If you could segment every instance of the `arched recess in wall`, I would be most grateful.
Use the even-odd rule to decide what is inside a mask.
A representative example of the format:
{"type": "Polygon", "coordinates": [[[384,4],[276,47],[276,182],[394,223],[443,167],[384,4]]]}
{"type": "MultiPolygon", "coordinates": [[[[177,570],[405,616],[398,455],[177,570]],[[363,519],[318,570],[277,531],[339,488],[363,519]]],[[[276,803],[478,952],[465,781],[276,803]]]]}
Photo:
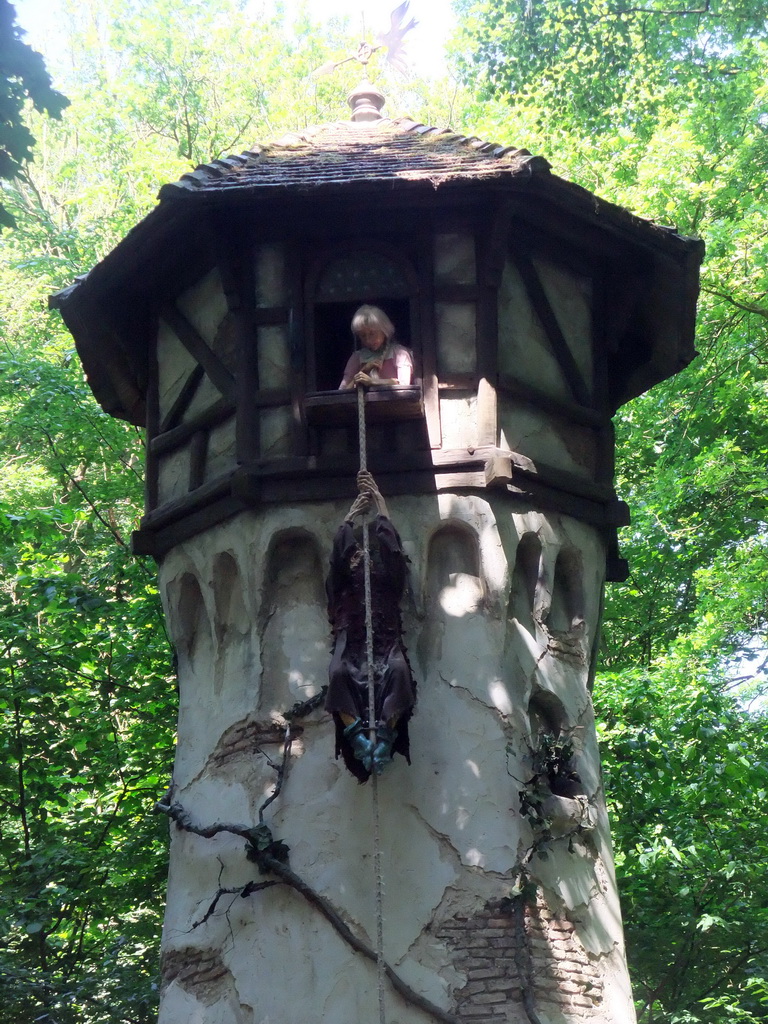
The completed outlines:
{"type": "Polygon", "coordinates": [[[566,710],[558,697],[550,691],[534,686],[528,705],[531,741],[534,747],[546,735],[557,737],[569,727],[566,710]]]}
{"type": "Polygon", "coordinates": [[[446,682],[482,689],[484,697],[487,686],[487,675],[476,652],[488,646],[485,617],[480,614],[485,603],[485,587],[482,579],[478,538],[474,531],[463,523],[449,522],[439,528],[430,539],[427,551],[425,594],[426,621],[419,639],[419,651],[422,663],[431,665],[446,682]]]}
{"type": "Polygon", "coordinates": [[[324,587],[324,577],[319,546],[315,537],[307,531],[292,529],[279,532],[272,538],[267,555],[258,625],[261,644],[261,684],[258,704],[261,713],[286,709],[296,702],[316,695],[327,682],[330,642],[324,587]]]}
{"type": "MultiPolygon", "coordinates": [[[[580,771],[580,747],[579,738],[569,722],[566,710],[555,694],[536,688],[532,695],[528,709],[530,728],[530,758],[533,776],[527,788],[543,799],[550,793],[553,797],[570,799],[587,795],[580,771]]],[[[584,807],[580,805],[570,806],[566,804],[558,807],[558,815],[573,815],[573,824],[583,824],[584,807]]]]}
{"type": "Polygon", "coordinates": [[[428,606],[435,614],[439,608],[446,615],[456,618],[475,612],[484,601],[484,588],[481,576],[479,544],[475,532],[465,524],[451,522],[438,528],[429,540],[427,560],[427,588],[428,606]]]}
{"type": "Polygon", "coordinates": [[[224,551],[215,556],[213,565],[214,623],[217,646],[217,655],[213,672],[214,691],[218,694],[226,684],[234,692],[238,692],[244,687],[251,693],[253,676],[251,647],[248,641],[251,623],[247,610],[242,576],[232,553],[224,551]]]}
{"type": "Polygon", "coordinates": [[[576,835],[579,830],[588,830],[592,827],[584,783],[579,770],[579,749],[572,730],[568,728],[565,710],[555,694],[539,690],[534,692],[529,705],[530,737],[530,753],[528,758],[530,775],[521,794],[521,810],[529,819],[535,830],[545,828],[551,836],[576,835]]]}
{"type": "Polygon", "coordinates": [[[210,656],[212,652],[212,637],[211,626],[198,578],[191,572],[187,571],[169,583],[167,590],[172,637],[180,663],[185,662],[194,667],[206,653],[210,656]]]}
{"type": "Polygon", "coordinates": [[[213,585],[215,609],[215,628],[217,641],[221,646],[229,637],[237,639],[248,633],[250,622],[246,607],[242,578],[234,557],[228,552],[220,552],[215,558],[213,566],[213,585]]]}
{"type": "Polygon", "coordinates": [[[551,631],[570,632],[579,630],[583,627],[585,615],[583,581],[583,566],[580,553],[573,548],[562,548],[558,554],[555,566],[551,604],[547,620],[547,624],[551,631]]]}
{"type": "Polygon", "coordinates": [[[508,604],[508,619],[514,619],[533,636],[536,628],[535,618],[541,613],[543,576],[542,561],[542,544],[537,534],[530,532],[520,538],[516,551],[508,604]]]}

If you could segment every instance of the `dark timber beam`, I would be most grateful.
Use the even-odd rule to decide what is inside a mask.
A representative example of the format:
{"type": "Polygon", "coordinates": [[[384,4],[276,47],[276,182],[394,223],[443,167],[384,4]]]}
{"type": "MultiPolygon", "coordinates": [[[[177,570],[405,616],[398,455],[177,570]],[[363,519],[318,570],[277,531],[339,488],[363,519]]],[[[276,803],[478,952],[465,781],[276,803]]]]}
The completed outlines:
{"type": "Polygon", "coordinates": [[[206,409],[191,419],[164,433],[154,437],[150,443],[150,451],[157,455],[166,454],[181,446],[200,430],[217,426],[233,415],[235,411],[234,403],[225,398],[220,398],[206,409]]]}
{"type": "Polygon", "coordinates": [[[233,376],[219,359],[196,329],[178,309],[175,305],[169,304],[162,308],[160,316],[173,331],[187,350],[203,368],[213,383],[224,397],[235,399],[235,381],[233,376]]]}
{"type": "Polygon", "coordinates": [[[177,426],[190,404],[205,374],[204,368],[198,363],[189,374],[172,406],[160,424],[158,433],[163,433],[177,426]]]}
{"type": "Polygon", "coordinates": [[[201,430],[193,436],[190,446],[189,487],[190,492],[202,486],[205,480],[205,474],[208,450],[209,434],[208,430],[201,430]]]}
{"type": "Polygon", "coordinates": [[[431,448],[439,449],[442,439],[438,382],[435,319],[433,238],[431,234],[420,239],[418,263],[418,270],[421,283],[421,291],[415,300],[419,305],[419,322],[422,346],[422,383],[426,423],[431,448]]]}
{"type": "Polygon", "coordinates": [[[514,258],[515,264],[521,276],[533,308],[543,327],[570,391],[577,402],[583,406],[589,407],[591,403],[589,391],[550,303],[533,262],[526,256],[517,254],[514,258]]]}

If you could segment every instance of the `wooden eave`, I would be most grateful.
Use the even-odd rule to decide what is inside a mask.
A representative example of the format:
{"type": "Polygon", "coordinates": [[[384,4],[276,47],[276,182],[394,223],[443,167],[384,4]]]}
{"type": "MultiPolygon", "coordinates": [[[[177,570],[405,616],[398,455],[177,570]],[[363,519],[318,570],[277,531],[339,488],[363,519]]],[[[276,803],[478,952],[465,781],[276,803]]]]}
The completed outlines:
{"type": "MultiPolygon", "coordinates": [[[[177,234],[196,222],[195,207],[224,212],[245,205],[255,214],[279,218],[281,206],[300,215],[311,212],[316,203],[342,196],[346,204],[353,197],[362,201],[371,196],[386,207],[409,205],[419,192],[430,209],[443,204],[447,192],[462,191],[465,205],[473,203],[481,193],[490,198],[533,197],[567,214],[571,218],[596,230],[605,242],[614,238],[624,244],[666,254],[679,263],[691,248],[701,257],[704,246],[700,240],[678,235],[676,231],[645,220],[567,180],[543,171],[532,173],[500,171],[495,175],[471,176],[459,174],[439,180],[402,178],[342,181],[305,186],[278,185],[185,189],[172,185],[162,186],[160,203],[121,240],[80,282],[51,296],[51,308],[63,308],[69,302],[99,286],[109,290],[144,270],[151,271],[163,249],[178,242],[177,234]]],[[[522,204],[514,212],[536,222],[538,212],[522,204]]],[[[449,201],[455,204],[457,197],[452,194],[449,201]]]]}

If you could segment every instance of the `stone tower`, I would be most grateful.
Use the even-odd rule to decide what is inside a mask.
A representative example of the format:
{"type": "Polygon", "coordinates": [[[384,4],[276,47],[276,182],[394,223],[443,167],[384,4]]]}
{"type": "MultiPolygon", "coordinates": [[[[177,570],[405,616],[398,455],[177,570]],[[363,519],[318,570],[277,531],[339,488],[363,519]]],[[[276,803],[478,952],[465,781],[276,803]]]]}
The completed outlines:
{"type": "Polygon", "coordinates": [[[180,706],[174,779],[164,806],[174,818],[163,952],[162,1024],[364,1024],[377,1019],[377,973],[366,952],[374,945],[371,796],[334,758],[333,729],[320,695],[327,680],[329,640],[323,585],[333,535],[354,496],[358,462],[355,393],[335,391],[351,347],[350,316],[362,301],[384,307],[415,356],[415,384],[367,392],[369,462],[410,559],[410,589],[401,611],[420,701],[411,724],[412,766],[398,757],[379,781],[387,1022],[630,1023],[633,1017],[590,696],[604,581],[624,578],[615,529],[629,520],[614,491],[612,414],[621,405],[690,362],[702,244],[643,220],[554,175],[543,158],[409,121],[380,118],[375,103],[366,120],[322,125],[197,169],[161,190],[158,205],[89,275],[53,298],[73,334],[94,394],[108,413],[147,427],[146,514],[134,539],[135,553],[156,557],[168,623],[178,655],[180,706]]]}

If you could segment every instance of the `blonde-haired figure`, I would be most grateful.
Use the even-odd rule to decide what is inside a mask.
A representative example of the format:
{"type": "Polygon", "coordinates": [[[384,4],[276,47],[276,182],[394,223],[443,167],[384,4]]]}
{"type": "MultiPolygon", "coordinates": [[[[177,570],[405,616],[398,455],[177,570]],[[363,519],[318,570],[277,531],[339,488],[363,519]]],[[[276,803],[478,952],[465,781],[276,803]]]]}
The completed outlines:
{"type": "Polygon", "coordinates": [[[348,361],[339,388],[348,389],[361,385],[411,385],[413,377],[413,360],[411,351],[400,344],[394,339],[395,328],[387,314],[377,306],[363,305],[355,312],[351,324],[352,333],[360,341],[360,348],[355,350],[348,361]]]}

